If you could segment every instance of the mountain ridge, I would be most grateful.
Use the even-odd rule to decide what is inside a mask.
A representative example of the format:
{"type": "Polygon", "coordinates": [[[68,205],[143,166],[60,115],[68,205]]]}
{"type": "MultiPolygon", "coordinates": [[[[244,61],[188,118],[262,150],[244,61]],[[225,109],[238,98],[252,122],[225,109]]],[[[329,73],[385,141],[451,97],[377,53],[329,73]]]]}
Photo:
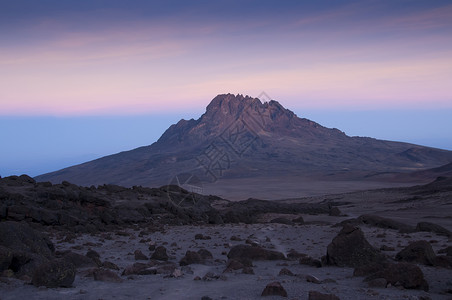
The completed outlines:
{"type": "Polygon", "coordinates": [[[318,176],[325,178],[333,174],[345,174],[344,178],[361,180],[366,173],[385,172],[408,172],[437,167],[452,162],[452,152],[448,151],[400,142],[379,140],[367,137],[350,137],[338,129],[327,128],[313,121],[300,117],[274,100],[262,103],[259,99],[241,95],[222,94],[216,96],[208,105],[205,112],[198,119],[182,120],[170,126],[155,143],[135,149],[118,153],[57,171],[37,176],[37,180],[57,183],[65,180],[81,185],[97,185],[109,183],[127,186],[139,185],[148,186],[157,186],[167,184],[177,175],[183,173],[195,174],[203,183],[220,185],[228,179],[253,178],[271,178],[273,182],[282,177],[288,176],[296,181],[298,177],[318,176]]]}

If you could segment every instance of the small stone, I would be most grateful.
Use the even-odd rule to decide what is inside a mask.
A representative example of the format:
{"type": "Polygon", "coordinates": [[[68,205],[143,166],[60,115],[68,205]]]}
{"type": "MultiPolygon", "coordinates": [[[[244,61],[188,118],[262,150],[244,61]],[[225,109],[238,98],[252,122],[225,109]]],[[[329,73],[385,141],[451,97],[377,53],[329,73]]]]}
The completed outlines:
{"type": "Polygon", "coordinates": [[[323,283],[320,281],[322,280],[320,280],[316,277],[312,275],[306,275],[306,281],[309,282],[319,284],[323,283]]]}
{"type": "Polygon", "coordinates": [[[152,240],[149,244],[149,248],[148,246],[149,251],[154,251],[156,248],[156,243],[153,241],[152,240]]]}
{"type": "Polygon", "coordinates": [[[203,234],[199,233],[195,235],[195,240],[209,240],[212,238],[209,236],[204,236],[203,234]]]}
{"type": "Polygon", "coordinates": [[[288,297],[288,295],[286,291],[280,282],[273,282],[268,284],[267,285],[262,292],[261,296],[277,296],[288,297]]]}
{"type": "Polygon", "coordinates": [[[94,277],[94,280],[97,281],[109,282],[113,282],[117,283],[122,282],[122,279],[115,273],[110,270],[106,269],[98,269],[93,273],[94,277]]]}
{"type": "Polygon", "coordinates": [[[285,275],[290,276],[294,276],[294,273],[290,271],[290,270],[286,268],[282,268],[279,273],[280,276],[285,275]]]}
{"type": "Polygon", "coordinates": [[[171,273],[171,277],[178,278],[183,276],[183,272],[179,269],[176,269],[171,273]]]}
{"type": "Polygon", "coordinates": [[[106,261],[102,263],[102,267],[115,270],[120,270],[120,268],[115,264],[111,262],[107,261],[106,261]]]}
{"type": "Polygon", "coordinates": [[[163,261],[167,261],[169,258],[166,248],[163,246],[158,246],[155,250],[151,257],[151,259],[159,260],[163,261]]]}
{"type": "Polygon", "coordinates": [[[147,256],[143,254],[141,250],[135,250],[134,253],[135,260],[148,260],[148,257],[147,256]]]}

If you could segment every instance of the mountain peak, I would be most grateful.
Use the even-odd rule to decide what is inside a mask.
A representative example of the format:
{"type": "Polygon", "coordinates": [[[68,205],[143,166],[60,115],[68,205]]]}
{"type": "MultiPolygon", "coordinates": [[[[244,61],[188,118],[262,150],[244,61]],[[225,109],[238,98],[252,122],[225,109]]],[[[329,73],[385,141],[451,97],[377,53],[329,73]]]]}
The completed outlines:
{"type": "Polygon", "coordinates": [[[330,179],[333,173],[348,179],[370,174],[406,171],[443,165],[452,161],[452,152],[418,146],[413,150],[414,145],[366,138],[349,137],[339,130],[326,128],[317,123],[304,118],[300,118],[274,100],[262,103],[259,99],[244,95],[222,94],[216,96],[207,107],[205,113],[197,120],[182,120],[168,128],[158,141],[149,146],[123,152],[41,176],[38,180],[58,182],[66,180],[79,184],[88,185],[110,183],[129,186],[138,185],[151,186],[167,184],[176,175],[182,173],[193,174],[206,183],[214,183],[219,179],[236,184],[244,178],[249,178],[259,193],[265,184],[261,184],[257,179],[269,180],[272,185],[284,178],[301,184],[300,177],[309,179],[313,176],[330,179]]]}
{"type": "Polygon", "coordinates": [[[262,103],[258,98],[254,98],[247,95],[237,94],[238,95],[230,94],[220,94],[215,97],[206,108],[206,113],[202,116],[202,120],[209,120],[215,123],[222,120],[228,121],[235,120],[241,117],[245,117],[244,114],[251,115],[255,117],[273,120],[280,118],[284,115],[284,119],[292,119],[295,115],[293,112],[283,107],[278,101],[274,100],[262,103]]]}
{"type": "Polygon", "coordinates": [[[205,116],[219,117],[227,115],[231,116],[235,118],[239,116],[244,110],[250,108],[254,106],[261,106],[262,104],[259,99],[250,97],[249,95],[244,96],[240,94],[235,95],[231,94],[220,94],[215,97],[206,108],[205,116]]]}

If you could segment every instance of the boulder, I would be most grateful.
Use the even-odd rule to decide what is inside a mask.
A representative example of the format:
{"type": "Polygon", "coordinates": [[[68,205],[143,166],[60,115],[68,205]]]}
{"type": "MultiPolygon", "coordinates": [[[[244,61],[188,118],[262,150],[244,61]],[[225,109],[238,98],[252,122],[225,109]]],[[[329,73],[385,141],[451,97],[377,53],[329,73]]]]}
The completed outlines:
{"type": "Polygon", "coordinates": [[[105,261],[102,263],[102,267],[105,268],[115,270],[120,270],[120,268],[115,264],[109,261],[105,261]]]}
{"type": "Polygon", "coordinates": [[[385,258],[380,252],[380,251],[371,246],[365,238],[363,233],[360,228],[346,224],[339,233],[332,241],[327,248],[326,263],[330,265],[335,265],[341,267],[356,267],[375,262],[380,262],[385,260],[385,258]]]}
{"type": "Polygon", "coordinates": [[[277,296],[288,297],[287,291],[284,288],[281,284],[280,282],[274,282],[267,284],[260,296],[277,296]]]}
{"type": "Polygon", "coordinates": [[[413,264],[409,263],[401,262],[403,263],[389,264],[380,270],[369,276],[364,280],[368,282],[378,278],[383,278],[392,285],[399,285],[407,289],[422,289],[428,292],[429,286],[424,277],[422,270],[417,266],[413,264]]]}
{"type": "Polygon", "coordinates": [[[357,218],[357,221],[365,224],[381,228],[388,229],[394,229],[399,231],[400,232],[408,233],[416,231],[415,230],[415,228],[411,226],[391,219],[378,216],[369,214],[366,214],[361,216],[357,218]]]}
{"type": "Polygon", "coordinates": [[[88,250],[85,256],[93,260],[97,265],[98,266],[102,266],[102,262],[101,262],[99,253],[96,251],[91,249],[89,250],[88,250]]]}
{"type": "Polygon", "coordinates": [[[199,255],[200,255],[203,260],[213,259],[213,256],[211,252],[205,249],[200,249],[197,251],[199,255]]]}
{"type": "Polygon", "coordinates": [[[163,261],[167,261],[169,258],[166,248],[163,246],[157,246],[155,250],[151,257],[151,259],[159,260],[163,261]]]}
{"type": "Polygon", "coordinates": [[[434,265],[436,256],[429,242],[424,240],[422,241],[416,241],[411,243],[406,247],[396,254],[395,258],[399,261],[413,262],[420,263],[426,265],[434,265]]]}
{"type": "Polygon", "coordinates": [[[452,246],[449,246],[445,248],[438,251],[438,253],[443,253],[447,256],[452,256],[452,246]]]}
{"type": "Polygon", "coordinates": [[[316,276],[310,275],[306,275],[306,281],[311,283],[320,284],[322,283],[320,279],[319,280],[316,276]]]}
{"type": "Polygon", "coordinates": [[[444,267],[442,268],[452,269],[452,257],[450,256],[442,255],[438,255],[440,256],[436,256],[434,261],[434,265],[438,267],[444,267]]]}
{"type": "Polygon", "coordinates": [[[187,251],[184,257],[179,261],[180,266],[184,266],[192,264],[200,264],[204,261],[200,254],[197,252],[191,251],[187,251]]]}
{"type": "Polygon", "coordinates": [[[241,260],[241,261],[234,259],[229,259],[227,263],[226,269],[223,272],[223,273],[230,272],[241,269],[248,268],[246,267],[251,268],[252,266],[252,261],[248,260],[241,260]]]}
{"type": "Polygon", "coordinates": [[[299,259],[299,263],[303,265],[306,265],[318,268],[322,267],[322,262],[320,260],[312,258],[313,257],[305,256],[307,257],[302,257],[299,259]]]}
{"type": "Polygon", "coordinates": [[[53,258],[54,254],[54,247],[52,243],[48,238],[25,223],[21,223],[10,221],[0,222],[0,253],[2,254],[0,260],[0,271],[11,269],[17,277],[24,275],[32,277],[34,270],[41,264],[53,258]]]}
{"type": "Polygon", "coordinates": [[[382,271],[389,266],[389,262],[384,262],[382,263],[371,263],[364,265],[359,266],[354,269],[353,277],[354,276],[368,276],[382,271]]]}
{"type": "Polygon", "coordinates": [[[63,287],[71,287],[74,280],[76,271],[75,266],[71,263],[65,260],[61,259],[56,259],[44,263],[37,267],[33,274],[32,280],[32,284],[38,287],[43,286],[50,288],[63,287]]]}
{"type": "Polygon", "coordinates": [[[94,280],[97,281],[110,282],[119,283],[123,281],[118,275],[110,270],[106,269],[98,269],[93,272],[94,280]]]}
{"type": "Polygon", "coordinates": [[[292,220],[292,222],[297,224],[301,225],[305,223],[303,217],[301,216],[298,217],[292,220]]]}
{"type": "Polygon", "coordinates": [[[148,260],[148,257],[147,256],[143,254],[141,250],[135,250],[134,252],[134,256],[135,260],[148,260]]]}
{"type": "Polygon", "coordinates": [[[384,278],[376,278],[368,281],[368,286],[372,288],[386,288],[387,284],[387,280],[384,278]]]}
{"type": "Polygon", "coordinates": [[[448,237],[452,237],[452,232],[451,232],[447,229],[437,224],[428,222],[419,222],[416,227],[416,230],[419,231],[433,232],[439,235],[448,236],[448,237]]]}
{"type": "Polygon", "coordinates": [[[9,269],[11,265],[13,257],[13,253],[12,250],[3,246],[0,246],[0,273],[5,270],[9,269]]]}
{"type": "Polygon", "coordinates": [[[295,276],[295,274],[293,272],[286,268],[282,268],[279,273],[278,275],[281,276],[285,275],[290,276],[295,276]]]}

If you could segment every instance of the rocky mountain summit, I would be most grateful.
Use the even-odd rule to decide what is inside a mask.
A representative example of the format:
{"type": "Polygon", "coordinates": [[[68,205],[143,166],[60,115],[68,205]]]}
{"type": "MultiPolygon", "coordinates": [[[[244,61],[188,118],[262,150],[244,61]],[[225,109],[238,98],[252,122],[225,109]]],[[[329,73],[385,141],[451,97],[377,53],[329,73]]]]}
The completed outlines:
{"type": "MultiPolygon", "coordinates": [[[[241,95],[224,94],[216,96],[207,107],[205,112],[199,119],[181,120],[167,129],[157,142],[147,146],[109,156],[54,172],[38,176],[36,180],[60,183],[65,180],[84,186],[111,184],[116,184],[129,187],[139,185],[152,187],[167,184],[181,174],[191,174],[206,186],[223,187],[237,185],[237,181],[258,180],[262,182],[270,182],[278,188],[277,180],[296,184],[302,178],[323,180],[331,178],[337,181],[352,180],[358,181],[379,180],[382,173],[387,174],[405,173],[425,169],[438,167],[452,162],[452,152],[405,143],[386,141],[363,137],[350,137],[340,130],[327,128],[305,118],[301,118],[274,100],[262,103],[259,99],[241,95]]],[[[257,195],[250,192],[248,196],[257,195]]]]}

